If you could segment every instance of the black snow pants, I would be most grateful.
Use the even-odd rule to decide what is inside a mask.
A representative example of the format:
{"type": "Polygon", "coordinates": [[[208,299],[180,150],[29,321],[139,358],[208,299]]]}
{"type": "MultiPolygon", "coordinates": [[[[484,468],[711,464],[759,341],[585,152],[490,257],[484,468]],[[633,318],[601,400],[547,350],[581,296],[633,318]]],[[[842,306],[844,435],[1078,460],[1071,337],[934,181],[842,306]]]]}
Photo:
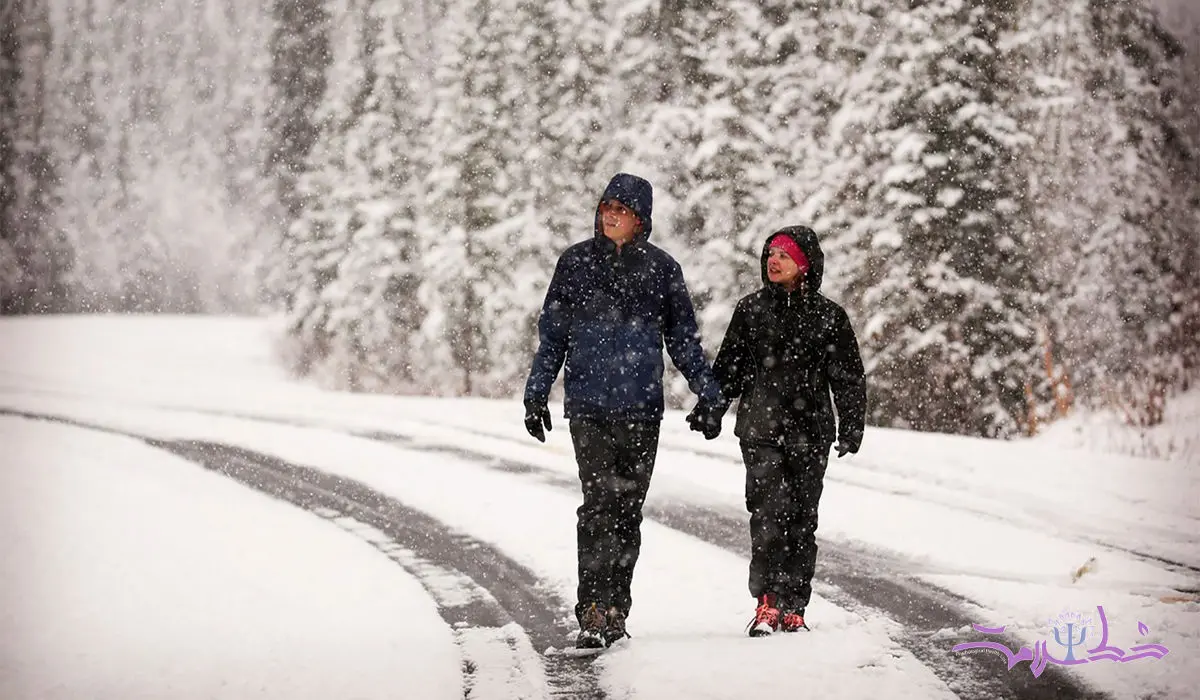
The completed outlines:
{"type": "Polygon", "coordinates": [[[749,572],[749,592],[755,597],[768,593],[776,594],[778,607],[785,610],[803,610],[810,602],[817,551],[815,534],[818,524],[818,510],[828,458],[829,446],[815,447],[810,445],[776,446],[742,442],[741,446],[746,470],[746,505],[750,513],[751,557],[749,572]]]}
{"type": "Polygon", "coordinates": [[[582,487],[583,503],[577,510],[578,581],[576,614],[578,619],[591,602],[618,608],[627,615],[632,605],[631,584],[641,545],[642,508],[649,488],[657,452],[660,422],[623,422],[578,420],[569,423],[582,487]]]}

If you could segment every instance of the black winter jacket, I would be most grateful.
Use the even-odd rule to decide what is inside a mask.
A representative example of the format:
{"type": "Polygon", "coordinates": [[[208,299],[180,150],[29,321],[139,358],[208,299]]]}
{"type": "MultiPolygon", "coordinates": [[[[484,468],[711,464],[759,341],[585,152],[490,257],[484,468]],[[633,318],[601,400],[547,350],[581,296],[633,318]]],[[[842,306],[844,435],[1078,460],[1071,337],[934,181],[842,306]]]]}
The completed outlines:
{"type": "Polygon", "coordinates": [[[772,234],[764,244],[760,263],[764,287],[738,301],[713,368],[726,400],[740,397],[735,433],[744,442],[778,444],[809,444],[827,448],[838,437],[859,445],[863,435],[866,404],[865,373],[855,335],[844,308],[819,293],[823,272],[824,258],[815,233],[807,227],[790,227],[772,234]],[[805,285],[790,293],[767,279],[767,258],[771,240],[779,234],[791,235],[811,262],[805,285]],[[838,413],[836,428],[831,393],[838,413]]]}

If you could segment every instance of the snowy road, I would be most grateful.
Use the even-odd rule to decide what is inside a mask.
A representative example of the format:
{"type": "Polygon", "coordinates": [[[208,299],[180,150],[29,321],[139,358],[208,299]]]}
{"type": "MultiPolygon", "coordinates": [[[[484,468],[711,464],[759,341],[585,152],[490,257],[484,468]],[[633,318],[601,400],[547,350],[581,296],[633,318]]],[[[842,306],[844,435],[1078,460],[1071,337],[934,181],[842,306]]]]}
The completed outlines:
{"type": "MultiPolygon", "coordinates": [[[[567,642],[574,591],[574,517],[578,487],[561,427],[544,446],[521,439],[501,402],[395,400],[318,392],[285,380],[233,333],[201,342],[177,320],[137,345],[118,341],[106,356],[55,347],[61,357],[8,356],[0,381],[5,443],[22,447],[0,458],[5,494],[33,493],[1,523],[0,542],[26,542],[5,552],[3,578],[29,584],[18,596],[4,596],[0,613],[21,622],[0,647],[0,697],[31,698],[63,677],[93,688],[108,675],[140,684],[148,697],[244,697],[247,682],[263,697],[624,697],[646,700],[673,697],[795,697],[798,677],[806,692],[825,697],[1120,697],[1128,673],[1093,680],[1052,666],[1040,678],[1008,668],[997,654],[951,654],[953,644],[977,639],[980,605],[937,576],[981,577],[983,566],[938,558],[945,546],[923,561],[878,536],[823,539],[812,635],[753,641],[741,636],[751,603],[745,590],[746,534],[739,466],[718,443],[699,443],[683,429],[667,428],[647,514],[629,645],[590,663],[546,652],[567,642]],[[35,635],[39,617],[72,632],[80,619],[100,619],[104,630],[125,625],[106,610],[119,576],[95,591],[72,575],[71,602],[87,601],[91,617],[71,617],[54,588],[36,589],[29,582],[63,577],[63,569],[38,570],[44,547],[69,560],[80,545],[35,534],[54,530],[65,513],[41,506],[52,490],[29,464],[52,464],[57,483],[78,470],[94,476],[92,461],[70,457],[99,450],[60,447],[101,441],[141,450],[136,459],[108,460],[105,483],[143,483],[147,472],[197,499],[197,473],[251,499],[271,514],[283,509],[304,521],[280,548],[306,552],[314,529],[403,582],[351,596],[309,576],[306,589],[269,572],[213,579],[206,587],[286,588],[309,612],[258,625],[240,646],[215,639],[224,656],[188,666],[195,649],[234,623],[196,630],[193,616],[210,620],[211,601],[198,597],[163,602],[156,610],[187,607],[189,617],[153,620],[165,631],[143,644],[192,673],[140,665],[145,649],[113,647],[104,665],[75,667],[68,662],[99,634],[35,635]],[[328,676],[331,663],[352,680],[331,694],[328,685],[304,687],[305,674],[328,676]],[[351,641],[323,633],[320,616],[333,616],[356,635],[351,641]],[[265,653],[277,663],[249,672],[244,666],[265,653]],[[347,603],[371,622],[338,617],[347,603]],[[265,634],[282,628],[299,635],[289,642],[265,634]],[[395,597],[422,612],[397,611],[395,597]]],[[[1104,545],[1120,587],[1182,592],[1195,584],[1192,542],[1168,518],[1164,536],[1121,555],[1121,541],[1104,545]]],[[[108,537],[96,548],[110,566],[165,597],[176,590],[163,582],[177,562],[137,548],[107,547],[108,537]]],[[[934,488],[903,493],[903,474],[860,485],[862,467],[840,471],[830,497],[891,498],[927,511],[939,496],[934,488]]],[[[128,495],[125,509],[154,530],[186,528],[169,500],[150,506],[128,495]]],[[[373,575],[345,553],[312,551],[307,564],[352,580],[373,575]]],[[[999,523],[993,508],[971,523],[975,533],[997,527],[1011,540],[1034,531],[1021,514],[999,523]]],[[[1072,561],[1095,548],[1064,535],[1028,551],[1072,561]]],[[[103,489],[93,505],[89,491],[69,492],[111,530],[129,528],[128,521],[103,509],[103,489]]],[[[862,524],[839,520],[837,507],[822,506],[823,525],[837,535],[862,524]]],[[[1007,578],[1026,583],[1044,574],[1027,558],[1007,578]]],[[[1185,675],[1152,676],[1163,689],[1195,689],[1185,675]]],[[[230,549],[196,551],[215,568],[230,549]]],[[[1194,604],[1181,627],[1187,641],[1196,628],[1194,604]]],[[[259,517],[249,511],[239,517],[252,530],[259,517]]],[[[221,517],[230,498],[212,499],[221,517]]],[[[90,542],[85,528],[70,542],[90,542]]],[[[1027,635],[1007,639],[1015,650],[1027,635]]],[[[891,503],[889,517],[907,507],[891,503]]]]}
{"type": "Polygon", "coordinates": [[[0,416],[0,443],[5,446],[0,478],[3,506],[0,566],[5,593],[0,606],[0,698],[194,698],[263,696],[276,697],[395,697],[397,688],[420,687],[423,698],[458,698],[459,661],[449,629],[439,623],[436,608],[417,582],[363,543],[351,544],[335,528],[134,440],[41,422],[0,416]]]}

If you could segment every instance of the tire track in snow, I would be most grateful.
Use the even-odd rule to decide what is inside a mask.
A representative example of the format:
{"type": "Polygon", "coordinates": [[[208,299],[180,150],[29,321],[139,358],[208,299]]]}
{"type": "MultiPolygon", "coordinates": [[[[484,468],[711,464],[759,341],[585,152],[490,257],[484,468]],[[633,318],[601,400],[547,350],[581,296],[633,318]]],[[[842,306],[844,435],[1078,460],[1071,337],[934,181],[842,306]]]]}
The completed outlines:
{"type": "MultiPolygon", "coordinates": [[[[902,576],[885,555],[822,542],[817,575],[824,584],[820,594],[841,607],[865,614],[882,614],[900,623],[905,631],[895,639],[960,697],[973,700],[1106,700],[1108,695],[1086,688],[1052,665],[1036,678],[1020,669],[1010,669],[999,654],[956,654],[950,650],[957,644],[980,640],[962,606],[970,600],[922,581],[902,576]]],[[[713,507],[648,501],[644,508],[646,518],[746,558],[750,550],[747,515],[713,507]]],[[[447,445],[437,445],[398,434],[375,431],[349,433],[356,436],[395,444],[408,449],[439,453],[474,462],[574,492],[579,490],[578,480],[554,470],[447,445]]],[[[990,640],[999,641],[1012,649],[1021,649],[1022,643],[1012,635],[989,635],[990,640]]]]}
{"type": "MultiPolygon", "coordinates": [[[[1043,524],[1020,511],[1005,515],[1001,515],[994,511],[965,504],[956,500],[950,495],[934,495],[927,490],[880,486],[865,479],[836,475],[831,472],[826,474],[826,479],[842,485],[910,499],[927,503],[991,522],[1013,525],[1037,532],[1043,531],[1043,524]]],[[[1053,533],[1058,538],[1071,542],[1111,550],[1152,565],[1160,566],[1169,572],[1192,577],[1200,576],[1200,565],[1188,563],[1172,557],[1145,551],[1075,532],[1062,531],[1053,533]]],[[[742,466],[739,460],[726,455],[677,444],[668,444],[664,441],[663,445],[674,451],[742,466]]],[[[860,462],[853,468],[873,472],[885,471],[875,466],[860,462]]],[[[1176,589],[1184,593],[1195,592],[1190,589],[1176,589]]]]}
{"type": "Polygon", "coordinates": [[[158,439],[69,418],[0,408],[0,414],[61,423],[137,439],[323,518],[366,541],[416,577],[438,604],[439,614],[452,629],[463,656],[464,698],[482,700],[545,697],[579,700],[603,700],[605,696],[590,660],[562,655],[548,655],[538,652],[561,644],[573,628],[570,607],[528,570],[490,545],[453,531],[438,520],[373,490],[358,482],[231,445],[203,441],[158,439]]]}
{"type": "MultiPolygon", "coordinates": [[[[449,530],[441,523],[359,483],[234,446],[198,441],[151,440],[147,443],[165,449],[262,492],[283,499],[330,520],[371,543],[419,579],[437,601],[442,618],[452,627],[463,653],[465,698],[518,698],[544,696],[541,669],[535,649],[566,636],[552,610],[561,606],[535,576],[488,545],[449,530]]],[[[577,664],[575,669],[547,664],[546,680],[559,697],[596,697],[580,673],[585,667],[577,664]]]]}
{"type": "MultiPolygon", "coordinates": [[[[1056,667],[1050,666],[1036,679],[1023,668],[1010,670],[1000,654],[956,653],[950,650],[957,644],[981,640],[964,608],[972,600],[904,574],[911,564],[883,553],[819,539],[820,555],[814,588],[833,603],[867,616],[880,614],[897,622],[904,629],[894,639],[936,674],[950,689],[964,699],[1047,700],[1101,700],[1108,697],[1082,685],[1056,667]]],[[[236,411],[172,409],[178,411],[205,414],[305,428],[318,428],[418,451],[447,455],[575,492],[580,488],[576,478],[552,469],[524,463],[460,445],[451,445],[398,432],[353,430],[329,421],[305,420],[246,414],[236,411]]],[[[645,505],[645,517],[745,558],[749,552],[748,515],[736,510],[688,503],[651,501],[645,505]]],[[[1012,649],[1021,649],[1021,641],[1009,635],[989,635],[990,640],[1001,642],[1012,649]]],[[[463,428],[465,434],[504,440],[485,433],[463,428]]]]}
{"type": "MultiPolygon", "coordinates": [[[[923,502],[993,522],[1015,525],[1040,532],[1043,524],[1020,513],[1004,517],[995,512],[965,504],[947,496],[934,495],[926,491],[878,485],[867,480],[836,474],[831,470],[826,476],[826,480],[842,485],[923,502]]],[[[1153,565],[1161,566],[1171,572],[1186,576],[1200,576],[1200,565],[1192,564],[1170,557],[1070,532],[1061,532],[1054,535],[1068,541],[1112,550],[1153,565]]],[[[680,443],[677,436],[664,434],[659,446],[672,451],[728,463],[740,469],[744,468],[739,458],[680,443]]],[[[464,426],[448,425],[408,418],[407,420],[449,429],[486,439],[506,442],[517,445],[527,445],[523,441],[464,426]]],[[[863,465],[861,461],[856,470],[879,471],[876,467],[863,465]]],[[[844,547],[843,543],[827,543],[823,546],[844,547]]],[[[862,556],[872,556],[865,552],[858,552],[862,556]]],[[[1179,592],[1192,593],[1192,588],[1179,592]]]]}
{"type": "MultiPolygon", "coordinates": [[[[970,628],[974,621],[962,609],[969,599],[923,581],[901,575],[906,562],[878,553],[822,540],[818,576],[821,594],[840,606],[866,615],[881,614],[899,623],[905,630],[895,640],[933,671],[954,692],[964,699],[1045,700],[1107,700],[1108,695],[1085,687],[1052,665],[1037,678],[1009,667],[999,654],[955,653],[950,650],[959,643],[979,641],[979,635],[970,628]]],[[[411,450],[448,455],[577,493],[579,480],[555,470],[512,460],[458,445],[449,445],[397,432],[353,430],[327,422],[267,417],[223,411],[202,411],[210,414],[247,420],[330,430],[411,450]]],[[[647,502],[644,511],[649,519],[741,556],[748,556],[750,546],[746,514],[697,504],[647,502]]],[[[990,639],[1020,650],[1022,642],[1010,635],[989,635],[990,639]]],[[[479,431],[478,436],[500,439],[479,431]]]]}
{"type": "MultiPolygon", "coordinates": [[[[401,440],[407,448],[421,450],[443,450],[445,446],[412,436],[384,431],[367,431],[351,429],[334,420],[297,418],[243,413],[236,411],[192,408],[164,403],[121,401],[99,395],[70,391],[0,384],[0,391],[13,395],[28,394],[52,396],[77,400],[99,400],[174,412],[202,414],[299,427],[319,428],[380,441],[401,440]]],[[[1018,513],[1011,517],[1000,516],[994,512],[956,502],[952,498],[935,496],[916,490],[881,486],[865,480],[836,475],[830,472],[826,478],[835,483],[876,492],[925,502],[986,520],[1038,530],[1041,524],[1031,520],[1017,521],[1018,513]]],[[[1174,558],[1069,532],[1059,532],[1056,536],[1071,542],[1108,549],[1182,576],[1200,577],[1200,565],[1188,563],[1174,558]]],[[[874,561],[876,570],[885,575],[894,575],[898,567],[912,569],[909,562],[842,542],[827,541],[817,536],[822,547],[843,550],[857,558],[861,564],[874,561]],[[891,568],[881,568],[886,562],[891,568]]],[[[406,416],[405,421],[423,424],[464,434],[526,447],[528,442],[464,426],[447,424],[406,416]]],[[[742,467],[737,458],[679,443],[677,439],[664,434],[661,446],[672,451],[725,462],[742,467]]],[[[460,457],[492,460],[494,456],[484,451],[461,452],[460,457]]],[[[1200,589],[1200,578],[1194,578],[1196,585],[1174,589],[1181,594],[1196,594],[1200,589]]],[[[979,575],[999,580],[1012,580],[992,572],[979,575]]],[[[944,573],[937,570],[924,569],[922,573],[944,573]]]]}

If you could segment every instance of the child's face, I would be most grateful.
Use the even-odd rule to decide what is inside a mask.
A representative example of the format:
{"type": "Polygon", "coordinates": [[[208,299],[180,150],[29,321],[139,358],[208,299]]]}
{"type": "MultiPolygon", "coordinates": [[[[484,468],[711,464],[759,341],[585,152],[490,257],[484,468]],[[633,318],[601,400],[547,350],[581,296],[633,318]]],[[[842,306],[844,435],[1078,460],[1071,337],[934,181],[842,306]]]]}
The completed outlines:
{"type": "Polygon", "coordinates": [[[779,247],[771,247],[768,252],[767,267],[768,279],[772,282],[788,287],[795,286],[799,276],[799,265],[779,247]]]}
{"type": "Polygon", "coordinates": [[[618,243],[624,243],[631,240],[640,225],[640,221],[633,211],[616,200],[607,200],[602,203],[600,207],[602,229],[605,236],[618,243]]]}

